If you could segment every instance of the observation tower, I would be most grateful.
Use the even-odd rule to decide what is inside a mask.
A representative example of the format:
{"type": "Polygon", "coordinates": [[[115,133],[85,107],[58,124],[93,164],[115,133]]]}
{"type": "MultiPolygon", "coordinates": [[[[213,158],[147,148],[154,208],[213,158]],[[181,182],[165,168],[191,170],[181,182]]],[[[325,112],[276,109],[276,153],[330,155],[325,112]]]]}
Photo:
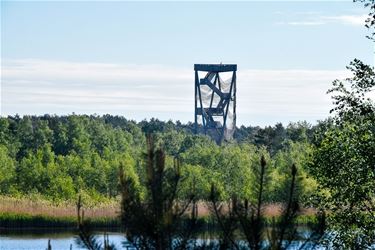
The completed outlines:
{"type": "Polygon", "coordinates": [[[233,134],[236,126],[236,78],[237,64],[194,64],[195,78],[195,132],[210,135],[219,145],[224,140],[229,140],[233,138],[233,134]]]}

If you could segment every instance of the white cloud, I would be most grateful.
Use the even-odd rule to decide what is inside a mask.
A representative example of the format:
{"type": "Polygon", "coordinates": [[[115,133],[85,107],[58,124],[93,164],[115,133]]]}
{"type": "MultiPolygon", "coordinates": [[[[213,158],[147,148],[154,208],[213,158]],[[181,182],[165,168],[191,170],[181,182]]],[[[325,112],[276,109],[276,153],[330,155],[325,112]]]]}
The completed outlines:
{"type": "MultiPolygon", "coordinates": [[[[193,121],[194,103],[194,75],[193,68],[181,68],[159,65],[140,65],[88,63],[26,59],[24,60],[7,60],[3,61],[2,78],[2,114],[35,114],[54,113],[58,114],[77,113],[109,113],[122,115],[139,120],[152,117],[180,119],[184,121],[193,121]]],[[[303,120],[315,121],[326,117],[330,108],[331,101],[325,93],[334,79],[347,77],[347,71],[325,70],[266,70],[240,69],[237,73],[237,116],[239,124],[273,124],[278,121],[303,120]]]]}
{"type": "Polygon", "coordinates": [[[302,20],[293,21],[279,22],[277,24],[285,25],[300,26],[313,26],[329,24],[336,23],[345,25],[364,26],[365,22],[368,17],[365,13],[364,15],[348,15],[326,16],[321,16],[313,17],[309,16],[309,17],[302,20]]]}
{"type": "Polygon", "coordinates": [[[321,17],[321,19],[329,21],[337,22],[345,24],[362,26],[365,25],[365,22],[368,17],[369,16],[365,14],[363,15],[348,15],[330,16],[325,16],[321,17]]]}
{"type": "MultiPolygon", "coordinates": [[[[83,63],[60,61],[53,61],[29,59],[24,59],[22,60],[9,60],[4,62],[3,74],[7,76],[7,78],[17,78],[21,75],[29,80],[43,76],[43,79],[63,80],[67,79],[104,81],[106,82],[127,79],[133,79],[135,80],[141,76],[144,79],[151,79],[161,80],[170,79],[170,73],[176,73],[178,69],[171,67],[166,68],[166,67],[158,65],[126,65],[97,63],[83,63]]],[[[179,71],[177,75],[174,76],[180,79],[185,79],[189,78],[189,72],[185,71],[179,71]]]]}
{"type": "Polygon", "coordinates": [[[282,23],[280,24],[285,24],[295,26],[312,26],[323,25],[326,23],[322,21],[295,21],[293,22],[288,22],[282,23]]]}

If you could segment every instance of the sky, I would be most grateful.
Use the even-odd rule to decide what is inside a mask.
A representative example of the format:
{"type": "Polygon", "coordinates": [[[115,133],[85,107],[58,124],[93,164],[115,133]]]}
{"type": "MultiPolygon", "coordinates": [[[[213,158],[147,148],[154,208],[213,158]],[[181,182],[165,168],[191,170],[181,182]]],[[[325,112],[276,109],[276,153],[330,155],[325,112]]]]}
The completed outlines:
{"type": "Polygon", "coordinates": [[[273,125],[279,122],[286,124],[304,120],[313,124],[328,117],[332,102],[326,92],[331,86],[332,81],[350,76],[345,67],[354,57],[374,66],[374,44],[364,37],[370,33],[363,25],[368,11],[359,3],[344,1],[250,1],[232,2],[166,1],[162,2],[96,1],[1,1],[1,115],[81,114],[106,114],[121,115],[139,121],[153,117],[160,119],[186,122],[194,120],[194,63],[237,63],[237,125],[273,125]]]}

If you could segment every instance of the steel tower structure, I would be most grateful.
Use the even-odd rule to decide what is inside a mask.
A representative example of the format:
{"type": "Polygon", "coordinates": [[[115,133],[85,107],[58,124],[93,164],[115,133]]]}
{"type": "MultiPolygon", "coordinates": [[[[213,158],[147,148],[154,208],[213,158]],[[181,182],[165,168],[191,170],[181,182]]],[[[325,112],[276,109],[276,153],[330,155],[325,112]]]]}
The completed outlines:
{"type": "Polygon", "coordinates": [[[236,78],[237,64],[194,64],[195,77],[195,129],[196,133],[202,132],[211,136],[219,145],[224,140],[231,140],[236,126],[236,78]],[[228,79],[224,80],[222,79],[223,75],[227,75],[228,79]]]}

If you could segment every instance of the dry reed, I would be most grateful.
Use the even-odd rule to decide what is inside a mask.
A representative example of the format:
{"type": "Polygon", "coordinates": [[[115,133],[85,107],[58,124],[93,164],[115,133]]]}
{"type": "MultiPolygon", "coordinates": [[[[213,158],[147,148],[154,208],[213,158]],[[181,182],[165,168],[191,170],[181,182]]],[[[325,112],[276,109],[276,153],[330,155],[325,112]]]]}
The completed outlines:
{"type": "MultiPolygon", "coordinates": [[[[60,202],[59,204],[55,204],[49,201],[40,199],[36,200],[25,198],[17,198],[5,196],[0,196],[0,213],[26,214],[33,216],[42,215],[52,217],[75,217],[77,213],[75,204],[71,202],[60,202]]],[[[117,216],[120,209],[117,201],[107,203],[89,207],[84,207],[85,215],[86,218],[113,218],[117,216]]]]}

